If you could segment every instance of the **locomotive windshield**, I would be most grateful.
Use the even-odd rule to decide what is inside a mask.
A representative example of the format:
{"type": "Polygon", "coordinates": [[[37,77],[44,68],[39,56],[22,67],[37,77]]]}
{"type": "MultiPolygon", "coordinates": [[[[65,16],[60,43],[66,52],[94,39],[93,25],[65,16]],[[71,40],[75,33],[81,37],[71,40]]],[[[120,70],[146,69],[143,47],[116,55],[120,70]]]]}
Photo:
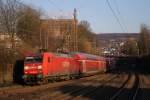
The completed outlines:
{"type": "Polygon", "coordinates": [[[25,62],[42,62],[42,57],[40,56],[36,56],[32,57],[25,57],[25,62]]]}

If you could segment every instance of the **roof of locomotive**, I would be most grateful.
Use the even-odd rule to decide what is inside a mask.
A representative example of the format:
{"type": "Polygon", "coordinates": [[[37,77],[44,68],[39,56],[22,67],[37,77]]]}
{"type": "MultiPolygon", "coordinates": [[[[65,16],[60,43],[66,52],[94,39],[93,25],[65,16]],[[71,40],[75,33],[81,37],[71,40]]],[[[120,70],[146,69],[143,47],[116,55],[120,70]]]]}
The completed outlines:
{"type": "Polygon", "coordinates": [[[30,53],[25,55],[28,56],[44,56],[42,55],[46,53],[49,54],[54,54],[56,56],[69,58],[67,57],[71,58],[69,57],[74,57],[78,59],[82,59],[95,60],[102,60],[106,59],[103,57],[91,54],[84,53],[80,52],[75,52],[63,53],[59,53],[49,52],[46,52],[42,53],[30,53]]]}
{"type": "Polygon", "coordinates": [[[25,57],[29,57],[28,56],[30,57],[41,56],[44,54],[40,53],[28,53],[24,54],[25,57]]]}

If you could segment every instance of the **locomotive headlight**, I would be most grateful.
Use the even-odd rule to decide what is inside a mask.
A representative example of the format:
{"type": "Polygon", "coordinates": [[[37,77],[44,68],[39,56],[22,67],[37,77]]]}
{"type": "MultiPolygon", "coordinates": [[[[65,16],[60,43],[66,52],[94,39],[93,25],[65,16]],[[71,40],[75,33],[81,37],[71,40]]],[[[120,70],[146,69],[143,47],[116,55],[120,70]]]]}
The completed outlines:
{"type": "Polygon", "coordinates": [[[26,66],[25,65],[24,70],[28,70],[29,68],[30,67],[26,66]]]}
{"type": "Polygon", "coordinates": [[[38,69],[42,69],[42,66],[40,65],[39,64],[38,69]]]}

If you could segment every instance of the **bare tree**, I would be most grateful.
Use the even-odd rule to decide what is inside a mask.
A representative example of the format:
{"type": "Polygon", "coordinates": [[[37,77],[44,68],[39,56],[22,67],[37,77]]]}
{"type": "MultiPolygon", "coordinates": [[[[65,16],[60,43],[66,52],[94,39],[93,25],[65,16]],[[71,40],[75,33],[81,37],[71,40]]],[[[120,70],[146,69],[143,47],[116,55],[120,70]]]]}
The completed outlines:
{"type": "Polygon", "coordinates": [[[4,32],[10,35],[11,39],[12,48],[14,48],[14,38],[16,31],[16,27],[18,19],[21,14],[20,10],[22,5],[19,3],[19,0],[0,0],[0,19],[1,27],[2,27],[4,32]]]}
{"type": "Polygon", "coordinates": [[[95,53],[96,49],[95,51],[96,47],[95,49],[96,46],[94,45],[98,43],[95,43],[96,41],[95,42],[95,37],[93,36],[95,36],[91,30],[90,23],[86,21],[81,21],[78,26],[78,37],[81,37],[77,40],[79,40],[79,51],[90,53],[95,53]],[[93,42],[94,39],[94,43],[93,42]]]}
{"type": "Polygon", "coordinates": [[[121,53],[132,56],[137,56],[139,52],[138,45],[136,40],[132,38],[128,38],[125,42],[123,46],[121,48],[121,53]]]}
{"type": "Polygon", "coordinates": [[[144,23],[141,27],[141,30],[139,38],[139,46],[140,54],[143,55],[150,55],[150,45],[149,47],[150,43],[150,30],[144,23]]]}
{"type": "Polygon", "coordinates": [[[32,47],[36,47],[38,46],[39,48],[40,42],[40,33],[41,29],[40,31],[41,25],[40,12],[33,8],[28,6],[28,8],[26,5],[26,9],[25,7],[22,12],[23,14],[23,16],[19,18],[17,26],[17,34],[22,40],[28,44],[34,46],[32,47]]]}

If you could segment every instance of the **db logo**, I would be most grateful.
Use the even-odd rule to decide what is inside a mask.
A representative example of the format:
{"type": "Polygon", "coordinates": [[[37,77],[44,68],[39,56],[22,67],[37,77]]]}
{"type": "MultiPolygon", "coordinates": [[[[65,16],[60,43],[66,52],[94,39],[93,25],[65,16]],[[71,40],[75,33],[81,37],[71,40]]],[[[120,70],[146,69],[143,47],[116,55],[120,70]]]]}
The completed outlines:
{"type": "Polygon", "coordinates": [[[65,67],[69,67],[70,65],[70,63],[66,61],[64,62],[62,62],[62,66],[65,67]]]}

